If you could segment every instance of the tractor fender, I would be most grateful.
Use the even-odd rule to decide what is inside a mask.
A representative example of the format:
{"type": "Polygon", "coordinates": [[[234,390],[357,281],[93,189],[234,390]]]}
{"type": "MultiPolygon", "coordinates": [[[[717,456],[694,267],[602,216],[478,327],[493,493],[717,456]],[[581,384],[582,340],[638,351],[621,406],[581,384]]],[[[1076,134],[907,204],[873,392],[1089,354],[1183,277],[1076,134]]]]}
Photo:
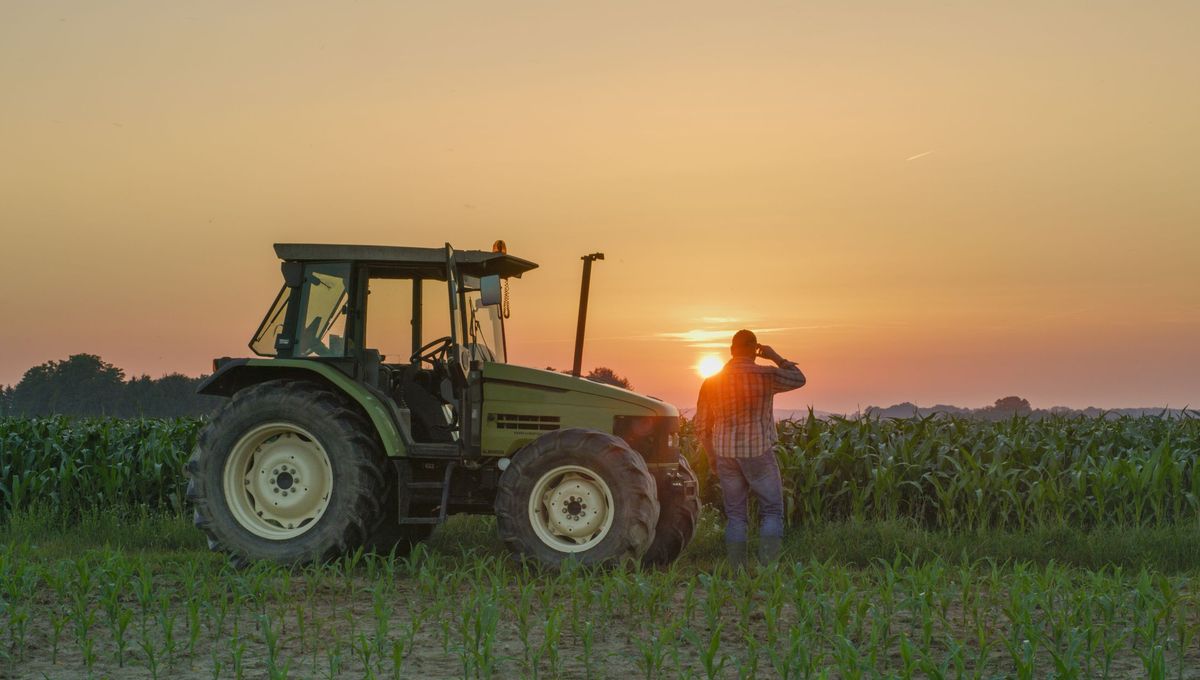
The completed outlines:
{"type": "Polygon", "coordinates": [[[315,380],[344,394],[358,403],[373,425],[388,457],[406,457],[408,452],[398,426],[386,404],[366,387],[358,383],[334,367],[316,361],[288,359],[232,359],[221,361],[216,371],[201,383],[197,390],[199,394],[229,397],[244,388],[270,380],[282,379],[315,380]]]}

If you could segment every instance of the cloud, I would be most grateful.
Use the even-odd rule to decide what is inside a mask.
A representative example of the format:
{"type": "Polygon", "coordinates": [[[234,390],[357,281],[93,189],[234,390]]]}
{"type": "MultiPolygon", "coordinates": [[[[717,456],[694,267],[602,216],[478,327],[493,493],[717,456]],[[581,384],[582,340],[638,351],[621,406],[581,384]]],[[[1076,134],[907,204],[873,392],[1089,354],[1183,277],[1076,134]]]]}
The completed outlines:
{"type": "Polygon", "coordinates": [[[677,332],[663,332],[657,333],[652,336],[659,339],[674,340],[680,340],[688,342],[699,342],[714,341],[719,339],[726,340],[732,337],[735,330],[717,329],[692,329],[692,330],[677,332]]]}
{"type": "MultiPolygon", "coordinates": [[[[656,339],[682,341],[693,347],[726,347],[738,328],[702,328],[684,331],[660,332],[650,336],[656,339]]],[[[796,326],[792,327],[786,327],[751,329],[758,335],[769,334],[786,331],[820,328],[823,326],[796,326]]]]}

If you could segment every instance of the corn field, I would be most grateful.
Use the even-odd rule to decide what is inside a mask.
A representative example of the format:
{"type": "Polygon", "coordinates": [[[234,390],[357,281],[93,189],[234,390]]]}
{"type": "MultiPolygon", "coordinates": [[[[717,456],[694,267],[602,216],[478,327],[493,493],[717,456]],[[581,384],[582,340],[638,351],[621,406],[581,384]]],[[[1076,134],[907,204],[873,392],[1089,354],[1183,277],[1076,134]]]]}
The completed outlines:
{"type": "Polygon", "coordinates": [[[790,678],[928,677],[1193,678],[1200,675],[1200,622],[1195,579],[1148,572],[1075,571],[1061,566],[881,562],[860,570],[822,561],[781,565],[737,574],[567,568],[552,574],[537,573],[502,557],[418,551],[404,559],[355,555],[336,564],[297,571],[266,565],[237,571],[212,560],[183,559],[166,565],[145,556],[103,551],[47,563],[30,554],[27,545],[0,547],[0,674],[104,677],[309,678],[365,677],[790,678]]]}
{"type": "Polygon", "coordinates": [[[161,511],[182,512],[184,508],[186,481],[183,476],[182,466],[193,446],[201,421],[193,419],[154,420],[148,419],[75,419],[63,417],[44,418],[2,418],[0,424],[0,520],[14,512],[37,506],[69,516],[87,509],[106,509],[144,508],[161,511]]]}
{"type": "MultiPolygon", "coordinates": [[[[1200,514],[1200,418],[1126,417],[1115,419],[1077,417],[1034,420],[1019,418],[996,422],[954,417],[932,416],[920,419],[815,419],[780,422],[777,449],[789,522],[794,525],[845,520],[869,521],[911,519],[928,528],[955,530],[1024,529],[1033,526],[1161,526],[1179,522],[1196,522],[1200,514]]],[[[706,499],[715,501],[717,490],[692,439],[688,454],[703,471],[706,499]]]]}
{"type": "MultiPolygon", "coordinates": [[[[777,448],[790,524],[801,526],[824,521],[912,519],[924,527],[949,530],[1024,529],[1033,526],[1159,526],[1196,521],[1200,514],[1200,417],[1166,418],[1155,417],[1014,419],[996,422],[938,416],[909,420],[845,419],[781,421],[780,440],[777,448]]],[[[202,421],[188,419],[164,420],[74,419],[56,417],[41,419],[0,418],[0,518],[38,503],[66,516],[88,508],[145,508],[182,512],[185,482],[182,469],[202,421]]],[[[718,500],[718,489],[686,424],[682,446],[701,476],[706,501],[718,500]]]]}

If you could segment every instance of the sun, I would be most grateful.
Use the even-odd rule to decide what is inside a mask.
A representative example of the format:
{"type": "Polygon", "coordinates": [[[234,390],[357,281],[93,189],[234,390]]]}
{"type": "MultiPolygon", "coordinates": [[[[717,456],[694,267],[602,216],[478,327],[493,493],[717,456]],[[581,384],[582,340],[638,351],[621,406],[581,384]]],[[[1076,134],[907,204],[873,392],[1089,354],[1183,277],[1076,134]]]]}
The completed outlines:
{"type": "Polygon", "coordinates": [[[701,377],[706,378],[716,374],[724,367],[724,362],[716,355],[710,354],[702,357],[696,366],[697,371],[701,377]]]}

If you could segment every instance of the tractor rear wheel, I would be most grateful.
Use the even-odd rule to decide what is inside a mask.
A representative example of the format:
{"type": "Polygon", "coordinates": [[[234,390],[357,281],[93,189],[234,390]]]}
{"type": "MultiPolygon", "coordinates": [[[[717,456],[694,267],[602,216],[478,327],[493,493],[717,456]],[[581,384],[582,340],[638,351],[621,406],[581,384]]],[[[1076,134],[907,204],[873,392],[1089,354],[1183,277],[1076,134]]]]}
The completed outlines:
{"type": "Polygon", "coordinates": [[[188,496],[195,508],[194,523],[207,534],[210,549],[228,553],[236,564],[265,560],[287,565],[331,560],[364,544],[382,517],[381,499],[386,496],[385,458],[371,426],[350,400],[318,383],[275,379],[242,390],[223,406],[202,430],[186,471],[189,475],[188,496]]]}
{"type": "Polygon", "coordinates": [[[567,429],[545,434],[518,452],[500,478],[495,506],[500,537],[515,555],[534,559],[551,567],[571,558],[588,565],[609,564],[628,559],[638,560],[652,544],[660,510],[655,483],[642,458],[617,436],[587,429],[567,429]]]}
{"type": "Polygon", "coordinates": [[[690,482],[691,490],[673,485],[670,479],[660,478],[658,493],[661,509],[653,543],[642,558],[643,564],[650,566],[665,566],[677,559],[695,535],[701,509],[698,478],[685,457],[679,455],[679,471],[685,482],[690,482]]]}

